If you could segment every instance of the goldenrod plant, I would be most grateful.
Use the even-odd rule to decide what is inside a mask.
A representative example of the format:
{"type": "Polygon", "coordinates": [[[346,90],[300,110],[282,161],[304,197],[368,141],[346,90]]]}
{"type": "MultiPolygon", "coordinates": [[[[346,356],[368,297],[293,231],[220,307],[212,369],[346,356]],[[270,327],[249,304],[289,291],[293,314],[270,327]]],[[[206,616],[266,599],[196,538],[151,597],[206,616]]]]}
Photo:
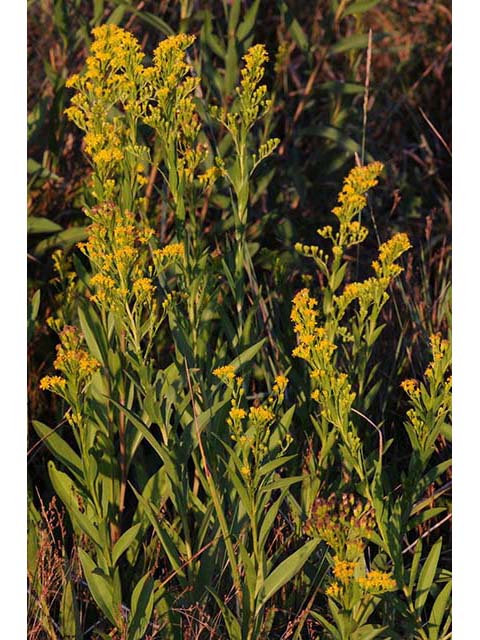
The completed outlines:
{"type": "MultiPolygon", "coordinates": [[[[284,270],[268,275],[269,244],[254,232],[259,218],[257,172],[274,163],[280,140],[272,135],[274,106],[267,47],[252,42],[249,34],[260,3],[254,2],[242,23],[238,1],[227,11],[231,28],[224,52],[206,17],[199,40],[185,31],[194,7],[186,1],[180,7],[183,28],[146,49],[134,34],[111,21],[94,27],[85,67],[65,82],[72,95],[64,115],[82,131],[86,163],[83,208],[89,223],[73,249],[57,249],[52,255],[54,273],[48,329],[58,342],[37,385],[56,411],[49,425],[34,414],[32,424],[46,450],[50,502],[29,492],[29,614],[36,637],[141,639],[213,637],[243,640],[328,637],[337,640],[399,639],[446,640],[451,634],[448,545],[451,421],[451,343],[438,331],[430,337],[431,363],[425,363],[426,342],[415,357],[422,365],[386,370],[384,348],[400,328],[391,321],[414,242],[401,228],[375,243],[366,211],[385,170],[379,161],[351,163],[329,223],[318,227],[317,241],[292,243],[284,270]],[[198,58],[206,39],[226,55],[221,94],[211,90],[198,58]]],[[[285,46],[277,53],[274,73],[279,74],[289,49],[285,46]]],[[[36,326],[40,299],[32,300],[29,328],[36,326]]],[[[405,363],[404,344],[399,337],[397,363],[405,363]]]]}

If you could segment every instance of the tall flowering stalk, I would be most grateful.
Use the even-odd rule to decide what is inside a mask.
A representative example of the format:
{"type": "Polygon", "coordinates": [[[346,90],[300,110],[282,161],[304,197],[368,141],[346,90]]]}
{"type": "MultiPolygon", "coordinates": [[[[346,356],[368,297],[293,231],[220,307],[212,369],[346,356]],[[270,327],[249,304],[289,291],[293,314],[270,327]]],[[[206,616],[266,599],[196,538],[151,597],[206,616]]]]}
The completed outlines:
{"type": "Polygon", "coordinates": [[[236,305],[240,332],[243,326],[243,307],[245,295],[245,274],[256,296],[258,292],[258,287],[252,261],[246,241],[246,232],[248,220],[248,208],[252,175],[261,162],[273,153],[281,140],[275,138],[269,139],[253,152],[250,147],[249,136],[252,129],[266,114],[271,108],[272,104],[269,98],[266,85],[262,84],[268,55],[264,45],[252,46],[243,58],[244,66],[241,71],[240,86],[236,88],[237,100],[233,110],[223,113],[217,106],[210,109],[212,117],[220,122],[230,134],[234,150],[233,161],[227,164],[222,158],[218,158],[217,162],[235,195],[234,213],[235,233],[235,254],[234,269],[236,305]]]}

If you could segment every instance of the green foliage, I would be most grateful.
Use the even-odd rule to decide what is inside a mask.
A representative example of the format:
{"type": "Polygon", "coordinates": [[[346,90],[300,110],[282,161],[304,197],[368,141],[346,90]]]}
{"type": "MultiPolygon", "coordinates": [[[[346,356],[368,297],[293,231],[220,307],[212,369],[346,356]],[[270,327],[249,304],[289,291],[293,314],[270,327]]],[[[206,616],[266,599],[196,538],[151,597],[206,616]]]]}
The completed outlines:
{"type": "MultiPolygon", "coordinates": [[[[50,410],[42,412],[32,403],[32,427],[44,452],[29,497],[28,523],[29,621],[32,637],[89,637],[148,638],[227,637],[237,640],[310,636],[308,629],[335,639],[405,638],[446,639],[451,635],[449,552],[451,407],[450,344],[439,330],[448,331],[448,303],[436,324],[423,323],[414,304],[407,307],[415,323],[402,322],[416,244],[401,223],[387,233],[376,225],[373,190],[384,168],[381,162],[353,163],[353,154],[362,152],[358,128],[348,126],[357,97],[367,91],[357,72],[369,40],[367,18],[379,10],[380,2],[326,2],[322,26],[331,42],[323,49],[297,3],[276,2],[274,11],[258,1],[198,8],[187,0],[163,13],[149,3],[139,8],[127,2],[92,2],[89,18],[73,16],[66,2],[53,2],[52,18],[65,61],[88,44],[86,64],[67,79],[66,66],[44,65],[56,97],[50,115],[59,124],[43,163],[29,162],[29,183],[32,205],[28,226],[32,255],[48,264],[52,247],[53,277],[35,286],[28,311],[29,344],[38,351],[39,327],[56,335],[56,344],[47,344],[40,389],[50,410]],[[286,217],[283,230],[277,223],[308,186],[312,164],[283,166],[277,160],[316,139],[325,140],[324,180],[347,174],[328,224],[315,223],[318,245],[304,227],[304,215],[286,217]],[[38,191],[61,180],[70,183],[77,211],[82,207],[90,226],[78,215],[71,227],[41,209],[38,191]],[[289,111],[283,86],[293,50],[313,74],[283,131],[280,113],[289,111]],[[343,82],[330,80],[315,87],[330,101],[331,119],[309,122],[319,61],[343,60],[343,82]],[[68,179],[60,149],[69,118],[83,134],[84,158],[70,157],[81,177],[68,179]],[[280,39],[273,76],[266,46],[256,43],[260,17],[277,11],[280,39]],[[53,492],[65,511],[44,508],[42,500],[53,492]]],[[[46,106],[40,101],[29,111],[31,145],[41,137],[46,106]]]]}

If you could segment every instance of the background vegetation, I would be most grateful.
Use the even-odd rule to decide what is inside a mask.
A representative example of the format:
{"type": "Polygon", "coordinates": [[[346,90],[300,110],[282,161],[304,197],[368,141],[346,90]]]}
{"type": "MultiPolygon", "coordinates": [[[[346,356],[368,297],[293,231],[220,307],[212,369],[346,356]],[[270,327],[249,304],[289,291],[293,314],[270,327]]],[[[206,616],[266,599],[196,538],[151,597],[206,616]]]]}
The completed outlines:
{"type": "MultiPolygon", "coordinates": [[[[403,380],[421,380],[432,358],[432,334],[450,338],[451,114],[451,14],[449,2],[354,1],[150,2],[35,0],[28,5],[29,73],[28,102],[29,436],[29,638],[111,637],[450,638],[450,440],[446,407],[449,354],[443,342],[433,346],[435,385],[427,375],[419,398],[416,386],[399,387],[403,380]],[[139,127],[135,136],[152,151],[142,166],[141,208],[155,233],[153,252],[170,244],[187,243],[187,266],[168,263],[165,273],[157,266],[160,305],[172,294],[177,302],[149,335],[141,307],[136,326],[144,326],[141,363],[128,344],[128,334],[100,320],[85,302],[96,267],[77,247],[91,237],[85,210],[94,211],[91,180],[98,168],[85,152],[85,135],[64,115],[73,94],[66,80],[83,69],[92,43],[92,29],[106,23],[123,27],[136,37],[149,63],[160,40],[177,33],[196,35],[185,59],[199,79],[193,98],[201,119],[201,133],[230,173],[197,198],[183,238],[178,199],[162,177],[169,170],[160,132],[139,127]],[[108,411],[117,431],[84,447],[63,415],[72,402],[40,389],[40,380],[53,372],[59,338],[51,326],[78,326],[89,350],[109,373],[108,411]],[[245,149],[249,156],[270,138],[279,144],[249,179],[246,199],[233,164],[232,135],[208,114],[206,104],[235,113],[243,56],[253,44],[264,43],[269,56],[263,79],[273,105],[251,128],[245,149]],[[331,376],[347,374],[357,400],[342,413],[346,422],[323,416],[316,409],[311,368],[292,355],[302,330],[290,320],[294,295],[307,286],[318,303],[318,320],[338,349],[331,376]],[[371,276],[380,245],[399,232],[408,234],[412,248],[399,260],[405,270],[388,283],[389,303],[378,305],[367,350],[360,316],[350,309],[342,323],[359,341],[341,351],[342,335],[332,328],[332,312],[324,300],[371,276]],[[370,232],[364,242],[346,247],[340,264],[324,268],[308,246],[330,247],[315,231],[333,223],[331,211],[352,166],[381,160],[385,168],[359,220],[370,232]],[[241,471],[247,464],[229,435],[228,409],[263,406],[270,395],[276,418],[264,443],[269,491],[241,471]],[[93,450],[108,452],[119,467],[116,513],[105,514],[105,540],[94,541],[102,530],[99,512],[89,517],[89,505],[71,506],[73,481],[83,501],[93,500],[86,470],[77,467],[93,450]],[[331,517],[362,547],[355,558],[320,530],[331,517]],[[381,588],[365,597],[356,585],[374,570],[395,578],[397,589],[381,588]],[[412,408],[434,439],[427,445],[415,439],[415,421],[405,417],[412,408]],[[129,467],[122,444],[122,431],[141,435],[129,467]],[[362,442],[363,462],[356,459],[345,435],[354,427],[362,442]],[[360,562],[364,575],[340,577],[339,562],[360,562]],[[237,388],[227,369],[222,382],[212,371],[230,363],[244,379],[237,388]],[[278,384],[279,374],[290,379],[284,394],[278,384]],[[262,589],[251,577],[264,572],[262,589]],[[111,557],[102,559],[99,549],[108,547],[111,557]],[[81,524],[85,512],[94,525],[81,524]],[[331,279],[343,267],[336,285],[331,279]]],[[[100,420],[99,395],[92,391],[89,420],[100,420]]]]}

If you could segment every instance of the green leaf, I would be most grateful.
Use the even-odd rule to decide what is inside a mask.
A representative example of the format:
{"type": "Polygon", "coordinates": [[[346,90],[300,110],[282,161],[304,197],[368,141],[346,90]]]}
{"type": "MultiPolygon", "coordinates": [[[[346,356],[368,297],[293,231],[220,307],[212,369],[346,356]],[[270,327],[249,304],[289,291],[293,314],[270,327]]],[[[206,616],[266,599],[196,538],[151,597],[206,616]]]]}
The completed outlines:
{"type": "Polygon", "coordinates": [[[360,83],[348,82],[344,82],[336,80],[331,80],[320,84],[318,88],[319,90],[327,92],[330,95],[334,94],[341,95],[350,95],[363,94],[365,90],[365,86],[360,83]]]}
{"type": "Polygon", "coordinates": [[[330,140],[334,142],[347,151],[353,153],[361,153],[361,145],[350,137],[345,135],[343,131],[332,126],[324,125],[316,125],[318,126],[313,126],[302,129],[297,133],[298,136],[303,137],[318,136],[330,140]]]}
{"type": "Polygon", "coordinates": [[[347,7],[343,13],[343,16],[345,16],[363,13],[369,10],[377,5],[381,0],[358,0],[352,4],[348,7],[347,7]]]}
{"type": "Polygon", "coordinates": [[[351,640],[372,640],[376,638],[382,634],[389,626],[385,626],[379,627],[371,624],[367,624],[357,629],[351,636],[351,640]]]}
{"type": "Polygon", "coordinates": [[[266,542],[272,527],[281,505],[285,498],[286,489],[284,489],[278,499],[271,505],[266,514],[263,520],[260,531],[259,536],[259,547],[262,548],[266,542]]]}
{"type": "MultiPolygon", "coordinates": [[[[329,54],[343,53],[347,51],[366,48],[368,44],[368,33],[356,33],[356,34],[343,38],[330,47],[329,54]]],[[[385,33],[375,33],[372,39],[374,43],[385,38],[385,33]]]]}
{"type": "Polygon", "coordinates": [[[69,514],[73,521],[88,537],[101,548],[101,544],[97,530],[86,515],[79,510],[76,498],[76,493],[74,489],[74,484],[67,474],[57,470],[53,461],[49,461],[48,464],[49,475],[54,489],[66,507],[69,514]]]}
{"type": "Polygon", "coordinates": [[[254,357],[260,350],[264,344],[267,338],[263,338],[263,339],[256,343],[245,350],[238,356],[232,360],[229,364],[231,366],[235,369],[251,361],[254,357]]]}
{"type": "Polygon", "coordinates": [[[433,606],[428,624],[428,628],[429,640],[438,640],[439,636],[440,627],[448,605],[452,588],[452,581],[450,580],[441,591],[437,597],[433,606]]]}
{"type": "Polygon", "coordinates": [[[77,600],[74,587],[72,580],[68,579],[67,580],[64,586],[60,607],[60,627],[63,640],[80,640],[82,636],[80,625],[80,620],[77,600]]]}
{"type": "Polygon", "coordinates": [[[295,483],[303,481],[306,477],[302,475],[303,476],[294,476],[286,478],[282,478],[262,487],[260,491],[262,493],[276,489],[283,489],[290,486],[295,483]]]}
{"type": "Polygon", "coordinates": [[[343,38],[330,47],[330,53],[333,54],[340,53],[354,49],[361,49],[365,48],[368,44],[368,33],[358,33],[353,35],[343,38]]]}
{"type": "Polygon", "coordinates": [[[141,523],[139,523],[134,525],[129,529],[122,534],[115,544],[112,553],[112,559],[113,565],[116,565],[118,561],[121,556],[130,546],[135,540],[140,528],[142,527],[141,523]]]}
{"type": "Polygon", "coordinates": [[[108,24],[120,25],[120,24],[123,19],[126,9],[125,7],[120,6],[113,10],[113,11],[106,21],[107,25],[108,24]]]}
{"type": "Polygon", "coordinates": [[[132,594],[131,609],[131,616],[128,628],[128,640],[141,640],[144,636],[146,630],[152,616],[154,600],[154,582],[149,573],[146,573],[137,584],[132,594]]]}
{"type": "Polygon", "coordinates": [[[104,13],[105,8],[104,5],[104,0],[94,0],[93,5],[94,3],[94,13],[92,22],[94,26],[98,25],[101,21],[104,13]]]}
{"type": "Polygon", "coordinates": [[[52,233],[62,231],[62,227],[48,218],[43,217],[31,216],[27,216],[27,234],[35,234],[52,233]]]}
{"type": "Polygon", "coordinates": [[[310,614],[313,618],[322,624],[325,629],[329,632],[334,640],[343,640],[342,637],[334,625],[329,622],[325,617],[315,611],[311,611],[310,614]]]}
{"type": "Polygon", "coordinates": [[[418,498],[422,497],[428,486],[437,480],[446,470],[450,468],[453,460],[449,459],[437,465],[431,469],[416,483],[415,488],[415,492],[414,501],[416,502],[418,498]]]}
{"type": "Polygon", "coordinates": [[[239,26],[237,32],[237,38],[240,43],[249,37],[254,29],[258,11],[260,0],[254,0],[254,1],[248,10],[246,11],[244,19],[239,26]]]}
{"type": "Polygon", "coordinates": [[[415,610],[418,617],[420,617],[432,584],[435,576],[442,545],[442,538],[440,538],[431,549],[420,573],[419,579],[416,587],[415,610]]]}
{"type": "Polygon", "coordinates": [[[256,606],[256,615],[259,615],[261,609],[273,596],[281,588],[298,573],[310,557],[319,544],[320,540],[311,540],[279,564],[266,579],[264,582],[262,590],[256,606]]]}
{"type": "Polygon", "coordinates": [[[33,252],[36,257],[41,257],[49,250],[56,247],[59,247],[66,251],[79,242],[86,240],[88,234],[87,227],[72,227],[50,236],[36,245],[33,252]]]}
{"type": "Polygon", "coordinates": [[[179,580],[183,587],[186,586],[184,570],[180,568],[182,564],[181,556],[174,542],[163,524],[158,520],[157,516],[150,503],[131,485],[130,485],[134,493],[138,500],[143,506],[145,513],[154,529],[171,564],[173,569],[177,574],[179,580]]]}
{"type": "Polygon", "coordinates": [[[294,455],[283,456],[269,462],[265,464],[260,467],[257,473],[259,477],[266,475],[270,473],[279,467],[285,464],[289,461],[297,457],[297,454],[292,454],[294,455]]]}
{"type": "Polygon", "coordinates": [[[92,355],[98,360],[104,364],[108,363],[108,349],[106,336],[100,320],[91,304],[89,305],[81,305],[78,309],[78,315],[82,332],[88,347],[92,355]]]}
{"type": "Polygon", "coordinates": [[[44,443],[56,458],[72,472],[79,481],[83,483],[83,477],[82,462],[79,456],[74,451],[58,434],[56,430],[50,428],[41,422],[33,419],[32,424],[35,430],[44,443]]]}
{"type": "Polygon", "coordinates": [[[309,48],[309,42],[305,33],[300,24],[293,14],[285,0],[277,0],[277,5],[283,18],[285,21],[285,25],[290,34],[297,45],[302,51],[307,52],[309,48]]]}
{"type": "Polygon", "coordinates": [[[27,163],[27,175],[33,175],[44,180],[60,180],[59,176],[58,176],[44,167],[42,164],[36,161],[32,158],[28,158],[27,163]]]}
{"type": "Polygon", "coordinates": [[[41,292],[39,288],[33,295],[31,301],[31,305],[30,320],[35,321],[38,315],[39,308],[41,296],[41,292]]]}
{"type": "Polygon", "coordinates": [[[242,640],[242,635],[240,625],[237,619],[212,588],[207,587],[208,591],[212,594],[216,601],[222,613],[225,624],[227,628],[228,636],[228,640],[242,640]]]}
{"type": "Polygon", "coordinates": [[[146,24],[153,27],[161,33],[162,33],[166,36],[174,35],[174,31],[164,20],[150,12],[142,10],[138,10],[134,5],[128,3],[123,0],[114,0],[115,3],[125,8],[126,12],[133,13],[140,20],[146,24]]]}
{"type": "Polygon", "coordinates": [[[415,550],[410,571],[408,589],[408,593],[411,599],[412,597],[414,587],[417,577],[421,558],[422,550],[422,542],[420,538],[415,546],[415,550]]]}
{"type": "Polygon", "coordinates": [[[95,601],[101,610],[114,625],[118,625],[119,621],[120,611],[115,611],[113,607],[113,594],[111,581],[105,575],[96,565],[90,556],[83,549],[79,548],[78,552],[84,573],[85,578],[91,593],[95,601]]]}
{"type": "Polygon", "coordinates": [[[202,21],[202,29],[201,36],[210,49],[220,58],[224,59],[226,55],[226,51],[224,45],[218,37],[213,33],[212,24],[212,15],[207,9],[201,13],[202,21]]]}

